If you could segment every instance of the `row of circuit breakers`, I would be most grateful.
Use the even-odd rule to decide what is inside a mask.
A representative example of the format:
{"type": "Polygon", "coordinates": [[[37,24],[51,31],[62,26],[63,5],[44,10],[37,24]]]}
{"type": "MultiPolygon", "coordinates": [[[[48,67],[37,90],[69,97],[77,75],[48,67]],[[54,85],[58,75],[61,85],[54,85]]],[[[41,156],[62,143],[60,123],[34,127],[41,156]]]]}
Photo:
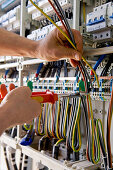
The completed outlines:
{"type": "Polygon", "coordinates": [[[103,5],[97,7],[93,9],[93,12],[89,13],[87,16],[87,20],[86,29],[88,33],[92,33],[93,35],[93,40],[96,41],[102,41],[107,39],[109,40],[113,40],[113,29],[112,31],[113,25],[113,4],[112,2],[108,2],[110,3],[107,3],[103,5]]]}
{"type": "MultiPolygon", "coordinates": [[[[1,27],[5,27],[8,31],[12,31],[17,32],[20,28],[20,6],[21,5],[17,6],[13,9],[6,13],[0,17],[0,23],[1,27]]],[[[32,20],[37,21],[41,21],[42,26],[43,28],[44,24],[43,22],[47,22],[48,21],[44,21],[44,17],[42,15],[30,2],[31,1],[28,1],[26,9],[26,11],[24,11],[25,15],[24,15],[26,23],[26,28],[29,29],[30,29],[30,23],[32,20]]],[[[49,15],[53,15],[54,12],[51,6],[50,6],[48,1],[46,0],[41,0],[43,1],[38,1],[38,6],[43,9],[43,11],[49,15]]],[[[64,10],[68,10],[67,12],[69,16],[68,18],[72,18],[72,0],[61,0],[60,3],[60,5],[64,8],[66,9],[64,10]]],[[[58,18],[55,18],[55,16],[52,17],[54,17],[54,21],[56,21],[57,23],[58,18]]],[[[49,25],[50,23],[46,23],[47,26],[47,24],[49,25]]]]}
{"type": "MultiPolygon", "coordinates": [[[[96,4],[94,4],[98,7],[95,7],[91,13],[87,14],[86,18],[86,33],[93,35],[93,41],[112,41],[113,39],[113,28],[112,30],[113,24],[113,3],[111,2],[105,3],[105,1],[102,1],[102,3],[103,5],[97,6],[97,5],[101,4],[101,2],[100,1],[96,1],[96,4]]],[[[39,22],[37,22],[41,28],[46,27],[42,30],[36,30],[36,32],[31,32],[31,35],[27,37],[30,39],[35,40],[37,40],[41,38],[36,36],[37,33],[37,31],[39,36],[45,37],[45,34],[49,33],[54,27],[48,20],[44,18],[42,14],[28,1],[27,6],[25,13],[26,28],[30,30],[30,24],[33,20],[39,22]],[[41,31],[44,31],[44,34],[42,35],[41,31]],[[49,24],[49,28],[48,26],[49,24]]],[[[21,5],[17,6],[0,17],[0,23],[1,27],[5,27],[7,30],[17,32],[20,28],[20,6],[21,5]]],[[[48,1],[49,0],[38,0],[38,6],[47,14],[52,17],[53,20],[60,26],[61,24],[58,19],[54,14],[54,12],[48,1]]],[[[72,0],[59,0],[60,4],[64,10],[67,16],[66,17],[68,18],[71,28],[72,26],[72,20],[73,14],[72,10],[73,10],[72,6],[73,2],[72,0]]]]}

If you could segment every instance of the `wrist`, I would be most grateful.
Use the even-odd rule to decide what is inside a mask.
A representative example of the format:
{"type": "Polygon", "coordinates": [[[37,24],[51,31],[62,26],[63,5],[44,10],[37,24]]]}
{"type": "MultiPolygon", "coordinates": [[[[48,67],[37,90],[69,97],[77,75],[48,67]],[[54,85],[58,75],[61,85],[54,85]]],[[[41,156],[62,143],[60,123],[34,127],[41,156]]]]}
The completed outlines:
{"type": "Polygon", "coordinates": [[[33,58],[37,58],[36,54],[35,50],[36,51],[39,45],[38,44],[36,41],[31,41],[31,43],[29,43],[29,45],[26,51],[26,56],[33,58]]]}
{"type": "Polygon", "coordinates": [[[27,47],[26,47],[24,52],[25,52],[24,56],[27,56],[31,58],[39,58],[40,60],[40,44],[41,40],[37,41],[35,41],[29,40],[28,45],[27,43],[27,47]]]}
{"type": "Polygon", "coordinates": [[[40,46],[41,40],[37,41],[34,41],[32,47],[30,54],[30,57],[35,58],[43,59],[42,58],[40,54],[40,46]]]}

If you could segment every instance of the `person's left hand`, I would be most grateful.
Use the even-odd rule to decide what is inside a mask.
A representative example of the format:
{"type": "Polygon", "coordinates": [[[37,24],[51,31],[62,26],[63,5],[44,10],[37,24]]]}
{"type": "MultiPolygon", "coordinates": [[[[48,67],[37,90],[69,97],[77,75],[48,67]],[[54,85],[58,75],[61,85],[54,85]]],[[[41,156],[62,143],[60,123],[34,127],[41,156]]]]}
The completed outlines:
{"type": "Polygon", "coordinates": [[[0,114],[4,113],[4,115],[3,115],[5,119],[4,119],[6,122],[6,126],[5,128],[11,127],[11,126],[23,124],[31,121],[33,118],[38,117],[41,112],[41,104],[31,98],[32,93],[29,87],[19,87],[15,89],[14,90],[14,85],[10,85],[10,90],[11,90],[8,94],[7,91],[6,87],[3,83],[1,86],[0,84],[0,92],[1,94],[4,98],[0,106],[2,113],[0,114]]]}

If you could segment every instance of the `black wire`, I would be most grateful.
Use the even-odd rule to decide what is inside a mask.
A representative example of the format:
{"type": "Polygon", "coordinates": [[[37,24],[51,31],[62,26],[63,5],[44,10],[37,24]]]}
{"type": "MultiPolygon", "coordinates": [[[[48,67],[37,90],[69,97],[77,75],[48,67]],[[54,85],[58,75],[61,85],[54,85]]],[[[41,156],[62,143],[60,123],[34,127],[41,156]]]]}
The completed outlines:
{"type": "MultiPolygon", "coordinates": [[[[72,142],[72,137],[73,127],[75,122],[76,116],[76,111],[78,108],[78,99],[76,98],[72,98],[72,100],[71,113],[70,117],[71,115],[69,124],[68,128],[67,139],[66,138],[67,142],[67,146],[68,148],[73,146],[70,144],[72,144],[71,140],[72,142]]],[[[76,127],[75,134],[75,149],[78,149],[79,147],[79,140],[78,142],[77,138],[78,133],[76,132],[78,132],[76,127]]]]}
{"type": "MultiPolygon", "coordinates": [[[[72,140],[72,134],[75,121],[76,117],[76,112],[78,108],[78,98],[73,98],[73,106],[72,104],[73,110],[73,116],[72,123],[70,124],[72,124],[70,132],[70,144],[72,140]],[[76,107],[75,108],[75,106],[76,106],[76,107]]],[[[79,147],[79,141],[77,140],[78,130],[77,132],[78,128],[76,126],[75,133],[75,143],[74,143],[76,147],[75,146],[76,151],[79,147]]]]}
{"type": "Polygon", "coordinates": [[[52,70],[53,66],[53,62],[50,62],[50,67],[49,65],[48,71],[46,76],[47,78],[50,77],[52,70]]]}
{"type": "Polygon", "coordinates": [[[63,68],[64,61],[57,61],[57,75],[56,76],[60,77],[62,66],[63,68]]]}
{"type": "Polygon", "coordinates": [[[68,77],[68,73],[67,64],[66,60],[64,60],[64,77],[68,77]]]}
{"type": "Polygon", "coordinates": [[[47,72],[50,65],[50,63],[48,63],[44,68],[43,66],[43,70],[40,77],[43,78],[44,78],[47,72]]]}
{"type": "Polygon", "coordinates": [[[28,1],[30,0],[26,0],[26,6],[28,6],[28,1]]]}
{"type": "Polygon", "coordinates": [[[53,69],[51,73],[51,77],[54,77],[57,69],[57,61],[55,61],[54,64],[53,69]]]}
{"type": "Polygon", "coordinates": [[[59,2],[57,1],[59,0],[53,0],[58,9],[60,14],[61,14],[61,16],[64,21],[67,28],[72,41],[76,47],[76,45],[75,40],[73,35],[69,24],[62,8],[63,7],[61,7],[59,2]]]}
{"type": "Polygon", "coordinates": [[[102,71],[102,72],[100,76],[100,77],[105,76],[107,76],[107,71],[108,73],[109,68],[111,65],[112,62],[113,64],[113,54],[109,56],[109,59],[107,63],[102,71]]]}
{"type": "Polygon", "coordinates": [[[101,134],[99,126],[98,127],[99,135],[99,139],[100,145],[104,159],[105,170],[107,170],[107,154],[105,150],[104,144],[104,140],[101,134]]]}
{"type": "Polygon", "coordinates": [[[78,75],[79,67],[77,66],[75,70],[75,73],[74,77],[76,77],[78,75]]]}
{"type": "Polygon", "coordinates": [[[65,116],[65,97],[63,97],[61,105],[61,110],[60,123],[60,129],[59,127],[61,137],[63,138],[64,137],[63,134],[63,120],[65,116]]]}
{"type": "MultiPolygon", "coordinates": [[[[91,146],[92,145],[91,138],[90,126],[88,116],[87,106],[86,101],[86,97],[85,96],[81,96],[81,101],[83,109],[82,110],[85,116],[86,124],[86,130],[88,141],[87,139],[88,145],[88,156],[90,161],[92,162],[92,156],[91,158],[92,153],[91,146]]],[[[82,113],[81,112],[81,114],[82,114],[82,113]]]]}
{"type": "Polygon", "coordinates": [[[109,123],[108,117],[109,119],[109,110],[108,110],[107,123],[107,133],[106,138],[107,136],[106,140],[107,138],[107,145],[108,157],[108,164],[110,167],[111,163],[111,158],[110,160],[111,156],[110,150],[109,147],[110,149],[108,139],[109,131],[109,125],[108,121],[109,123]]]}

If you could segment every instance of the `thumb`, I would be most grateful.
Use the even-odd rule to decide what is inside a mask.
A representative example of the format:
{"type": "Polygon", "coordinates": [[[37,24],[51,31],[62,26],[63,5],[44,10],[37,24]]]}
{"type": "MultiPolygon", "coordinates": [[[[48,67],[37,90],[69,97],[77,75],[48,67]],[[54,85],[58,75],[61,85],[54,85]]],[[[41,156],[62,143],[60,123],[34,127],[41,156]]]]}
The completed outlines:
{"type": "Polygon", "coordinates": [[[32,99],[31,99],[30,103],[31,107],[31,114],[29,120],[31,119],[31,120],[37,117],[41,114],[41,104],[38,102],[32,99]]]}
{"type": "Polygon", "coordinates": [[[62,46],[60,46],[58,51],[58,48],[57,51],[57,55],[60,59],[62,57],[63,58],[67,58],[74,59],[78,61],[81,60],[82,56],[82,54],[74,49],[73,48],[69,48],[62,46]]]}

